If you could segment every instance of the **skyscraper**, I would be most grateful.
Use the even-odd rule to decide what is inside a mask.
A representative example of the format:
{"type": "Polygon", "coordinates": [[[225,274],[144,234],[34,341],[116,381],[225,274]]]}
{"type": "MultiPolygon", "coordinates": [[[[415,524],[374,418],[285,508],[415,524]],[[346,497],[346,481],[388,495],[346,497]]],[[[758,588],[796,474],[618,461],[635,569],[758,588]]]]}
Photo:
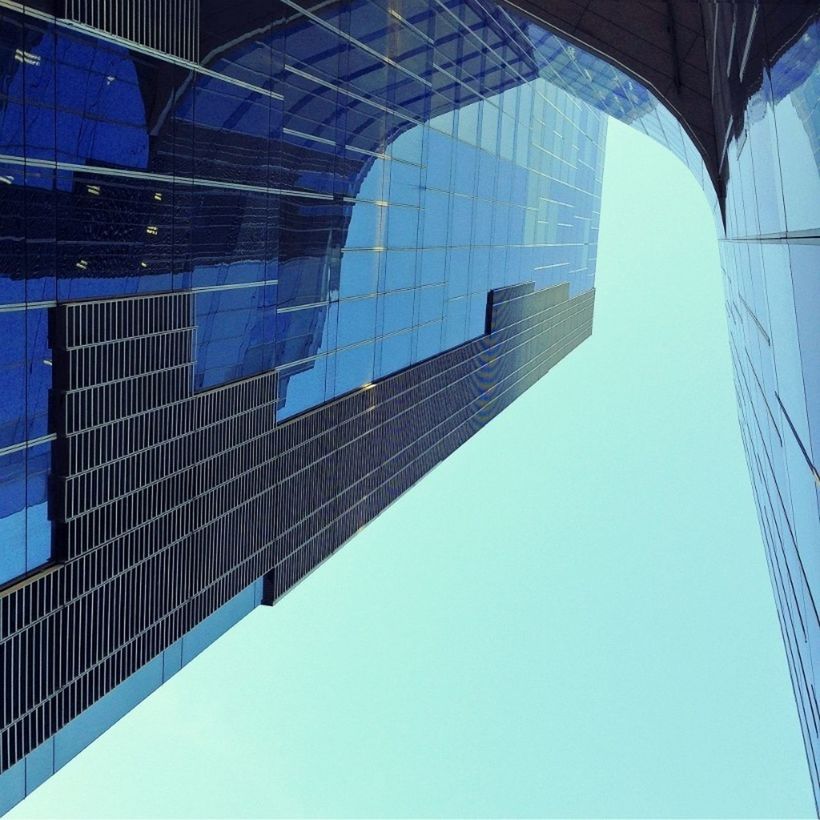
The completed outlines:
{"type": "Polygon", "coordinates": [[[0,667],[3,677],[2,783],[4,806],[17,801],[253,605],[273,601],[590,334],[605,120],[598,112],[541,78],[516,21],[486,12],[470,25],[444,6],[403,10],[370,2],[302,10],[294,4],[245,4],[240,16],[225,3],[179,3],[172,20],[162,16],[168,4],[149,3],[142,19],[128,3],[67,4],[58,19],[45,7],[2,5],[3,306],[4,378],[0,667]]]}
{"type": "MultiPolygon", "coordinates": [[[[17,802],[251,608],[275,600],[590,334],[606,114],[616,116],[665,143],[693,170],[709,199],[718,229],[743,238],[724,245],[730,318],[745,299],[740,332],[768,333],[745,282],[750,247],[781,255],[787,233],[750,244],[747,236],[766,234],[745,187],[767,177],[741,170],[742,138],[758,121],[772,134],[765,112],[792,98],[804,126],[816,113],[816,48],[807,40],[773,96],[738,91],[750,111],[741,135],[732,113],[720,161],[696,108],[669,113],[670,98],[631,65],[631,75],[583,49],[579,30],[559,35],[514,8],[482,2],[243,3],[240,14],[228,0],[185,0],[176,4],[106,0],[18,3],[0,0],[0,183],[0,333],[4,339],[0,445],[0,655],[3,719],[0,740],[0,807],[17,802]]],[[[791,599],[779,598],[805,733],[815,689],[793,653],[810,658],[811,625],[795,650],[791,599]]],[[[779,79],[772,49],[753,50],[757,22],[747,20],[744,71],[779,79]]],[[[788,578],[804,609],[817,573],[788,578]]],[[[770,546],[775,585],[796,563],[770,546]]],[[[744,360],[735,347],[740,407],[747,427],[744,360]]],[[[817,248],[810,229],[786,266],[817,248]]],[[[779,435],[790,398],[768,413],[779,435]]],[[[799,303],[809,309],[813,284],[804,276],[799,303]]],[[[802,511],[809,540],[816,495],[802,511]]],[[[751,466],[770,444],[748,443],[751,466]]],[[[724,102],[717,117],[745,108],[724,102]]]]}
{"type": "Polygon", "coordinates": [[[576,93],[598,108],[644,131],[674,151],[700,180],[714,213],[719,242],[741,430],[816,801],[820,806],[820,713],[815,672],[820,656],[820,626],[817,603],[820,598],[820,476],[817,449],[820,438],[820,326],[816,319],[820,295],[820,176],[818,134],[820,75],[820,12],[816,3],[723,3],[712,0],[624,4],[606,0],[550,2],[522,0],[522,5],[555,28],[557,41],[603,53],[616,67],[587,56],[586,84],[579,71],[566,73],[576,93]],[[649,104],[636,84],[652,91],[649,104]],[[681,125],[692,141],[680,138],[681,125]]]}

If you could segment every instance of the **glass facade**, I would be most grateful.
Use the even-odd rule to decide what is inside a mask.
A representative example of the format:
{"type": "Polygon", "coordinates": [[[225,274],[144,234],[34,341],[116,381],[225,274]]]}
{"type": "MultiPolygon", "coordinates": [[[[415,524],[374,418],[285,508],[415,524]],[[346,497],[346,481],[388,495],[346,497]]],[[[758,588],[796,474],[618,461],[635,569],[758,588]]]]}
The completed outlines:
{"type": "MultiPolygon", "coordinates": [[[[52,381],[47,318],[49,307],[70,300],[191,291],[195,294],[196,358],[194,389],[203,390],[274,369],[279,373],[278,419],[286,418],[483,334],[488,289],[528,281],[540,288],[568,281],[573,295],[590,290],[594,281],[605,117],[548,78],[520,21],[492,6],[460,3],[397,6],[376,0],[331,7],[284,5],[282,19],[213,51],[200,65],[72,22],[0,6],[0,177],[4,197],[0,250],[0,335],[13,341],[4,348],[2,415],[0,419],[0,584],[47,562],[52,546],[46,499],[51,443],[47,400],[52,381]]],[[[216,38],[206,17],[200,39],[216,38]]]]}
{"type": "MultiPolygon", "coordinates": [[[[740,424],[805,745],[816,802],[820,806],[820,709],[817,692],[820,657],[820,551],[820,291],[820,104],[820,21],[815,17],[774,62],[765,66],[758,87],[748,100],[737,135],[727,141],[725,159],[728,175],[725,239],[720,243],[740,424]]],[[[766,30],[752,24],[750,37],[767,37],[766,30]]],[[[731,21],[718,19],[718,30],[723,37],[731,21]]],[[[718,57],[724,71],[727,61],[718,57]]]]}
{"type": "Polygon", "coordinates": [[[820,806],[820,716],[815,669],[820,668],[820,553],[820,276],[820,23],[817,13],[795,32],[785,49],[766,39],[781,35],[779,31],[768,32],[757,4],[739,8],[719,3],[703,3],[714,38],[708,41],[715,107],[730,112],[724,138],[720,174],[725,190],[725,220],[712,182],[699,152],[682,125],[652,93],[612,65],[573,46],[532,21],[522,22],[546,67],[543,75],[599,110],[640,130],[671,150],[689,168],[704,190],[718,233],[741,431],[754,492],[817,804],[820,806]],[[752,69],[750,54],[775,54],[752,69]]]}
{"type": "Polygon", "coordinates": [[[200,650],[218,632],[212,619],[242,595],[243,607],[277,598],[577,345],[591,330],[606,116],[616,117],[670,148],[703,186],[719,234],[742,429],[816,793],[820,717],[813,671],[820,649],[818,615],[820,338],[818,334],[818,24],[816,19],[758,72],[755,45],[767,37],[757,3],[748,14],[703,2],[715,107],[730,111],[718,176],[726,184],[720,198],[685,127],[640,82],[513,9],[486,0],[360,0],[338,3],[179,0],[172,16],[162,0],[34,0],[26,4],[0,0],[0,677],[0,797],[8,782],[16,800],[72,753],[94,738],[83,709],[114,715],[129,707],[184,662],[184,641],[200,650]],[[231,539],[232,553],[214,547],[231,539]]]}

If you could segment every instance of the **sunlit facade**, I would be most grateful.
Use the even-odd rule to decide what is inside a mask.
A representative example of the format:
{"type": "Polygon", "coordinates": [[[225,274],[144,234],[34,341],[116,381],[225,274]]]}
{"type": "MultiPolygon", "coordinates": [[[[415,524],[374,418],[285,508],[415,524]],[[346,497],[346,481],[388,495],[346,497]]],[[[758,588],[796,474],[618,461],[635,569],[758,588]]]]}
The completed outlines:
{"type": "Polygon", "coordinates": [[[159,0],[38,0],[24,4],[0,0],[0,380],[0,665],[3,718],[0,739],[0,810],[16,803],[257,604],[273,602],[584,340],[591,332],[606,115],[627,123],[671,149],[701,184],[720,238],[741,423],[816,795],[820,717],[812,672],[818,651],[817,586],[820,339],[818,335],[818,36],[816,19],[767,62],[755,62],[764,14],[727,13],[703,0],[714,104],[727,121],[718,161],[690,137],[691,129],[639,80],[512,8],[479,1],[278,3],[178,0],[172,16],[159,0]]]}
{"type": "MultiPolygon", "coordinates": [[[[727,142],[725,160],[728,171],[726,233],[720,244],[740,424],[806,750],[816,804],[820,807],[820,709],[817,692],[820,661],[820,389],[820,143],[820,23],[816,17],[764,72],[748,101],[738,134],[727,142]]],[[[726,59],[718,56],[720,70],[727,72],[726,59]]]]}
{"type": "Polygon", "coordinates": [[[139,19],[130,3],[66,3],[54,18],[48,4],[0,3],[0,192],[0,338],[4,339],[0,429],[0,668],[3,678],[1,808],[18,801],[256,604],[272,603],[591,333],[606,117],[546,76],[522,21],[494,6],[364,2],[300,8],[294,2],[271,6],[180,3],[172,20],[164,4],[147,2],[139,19]]]}

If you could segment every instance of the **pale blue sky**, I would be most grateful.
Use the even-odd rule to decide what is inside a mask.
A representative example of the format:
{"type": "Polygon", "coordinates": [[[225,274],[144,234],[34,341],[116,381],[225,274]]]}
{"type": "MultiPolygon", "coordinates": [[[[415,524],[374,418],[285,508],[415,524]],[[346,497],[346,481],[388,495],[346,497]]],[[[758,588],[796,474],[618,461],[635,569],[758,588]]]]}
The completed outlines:
{"type": "Polygon", "coordinates": [[[611,123],[608,139],[593,337],[273,608],[259,608],[27,799],[8,817],[489,816],[586,817],[643,816],[815,816],[793,696],[739,436],[714,228],[702,192],[673,155],[623,125],[611,123]]]}

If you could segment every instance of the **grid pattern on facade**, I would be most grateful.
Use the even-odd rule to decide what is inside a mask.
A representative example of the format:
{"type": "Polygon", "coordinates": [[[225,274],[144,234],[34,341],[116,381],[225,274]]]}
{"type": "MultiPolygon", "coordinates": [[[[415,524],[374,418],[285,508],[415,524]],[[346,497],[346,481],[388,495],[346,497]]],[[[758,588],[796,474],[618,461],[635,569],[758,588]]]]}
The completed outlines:
{"type": "Polygon", "coordinates": [[[0,593],[0,673],[2,677],[2,767],[4,771],[256,579],[266,574],[266,599],[271,602],[522,392],[591,333],[593,291],[571,299],[566,284],[527,294],[494,293],[490,333],[280,425],[275,425],[276,374],[272,372],[197,394],[191,389],[191,295],[178,294],[59,305],[52,326],[54,357],[66,374],[53,409],[57,429],[52,500],[57,554],[63,562],[0,593]],[[144,378],[140,392],[121,395],[110,386],[144,378]],[[120,346],[139,348],[142,364],[139,373],[120,346]]]}
{"type": "Polygon", "coordinates": [[[65,0],[65,12],[67,19],[95,28],[139,45],[190,61],[198,61],[199,47],[199,14],[200,0],[65,0]]]}

